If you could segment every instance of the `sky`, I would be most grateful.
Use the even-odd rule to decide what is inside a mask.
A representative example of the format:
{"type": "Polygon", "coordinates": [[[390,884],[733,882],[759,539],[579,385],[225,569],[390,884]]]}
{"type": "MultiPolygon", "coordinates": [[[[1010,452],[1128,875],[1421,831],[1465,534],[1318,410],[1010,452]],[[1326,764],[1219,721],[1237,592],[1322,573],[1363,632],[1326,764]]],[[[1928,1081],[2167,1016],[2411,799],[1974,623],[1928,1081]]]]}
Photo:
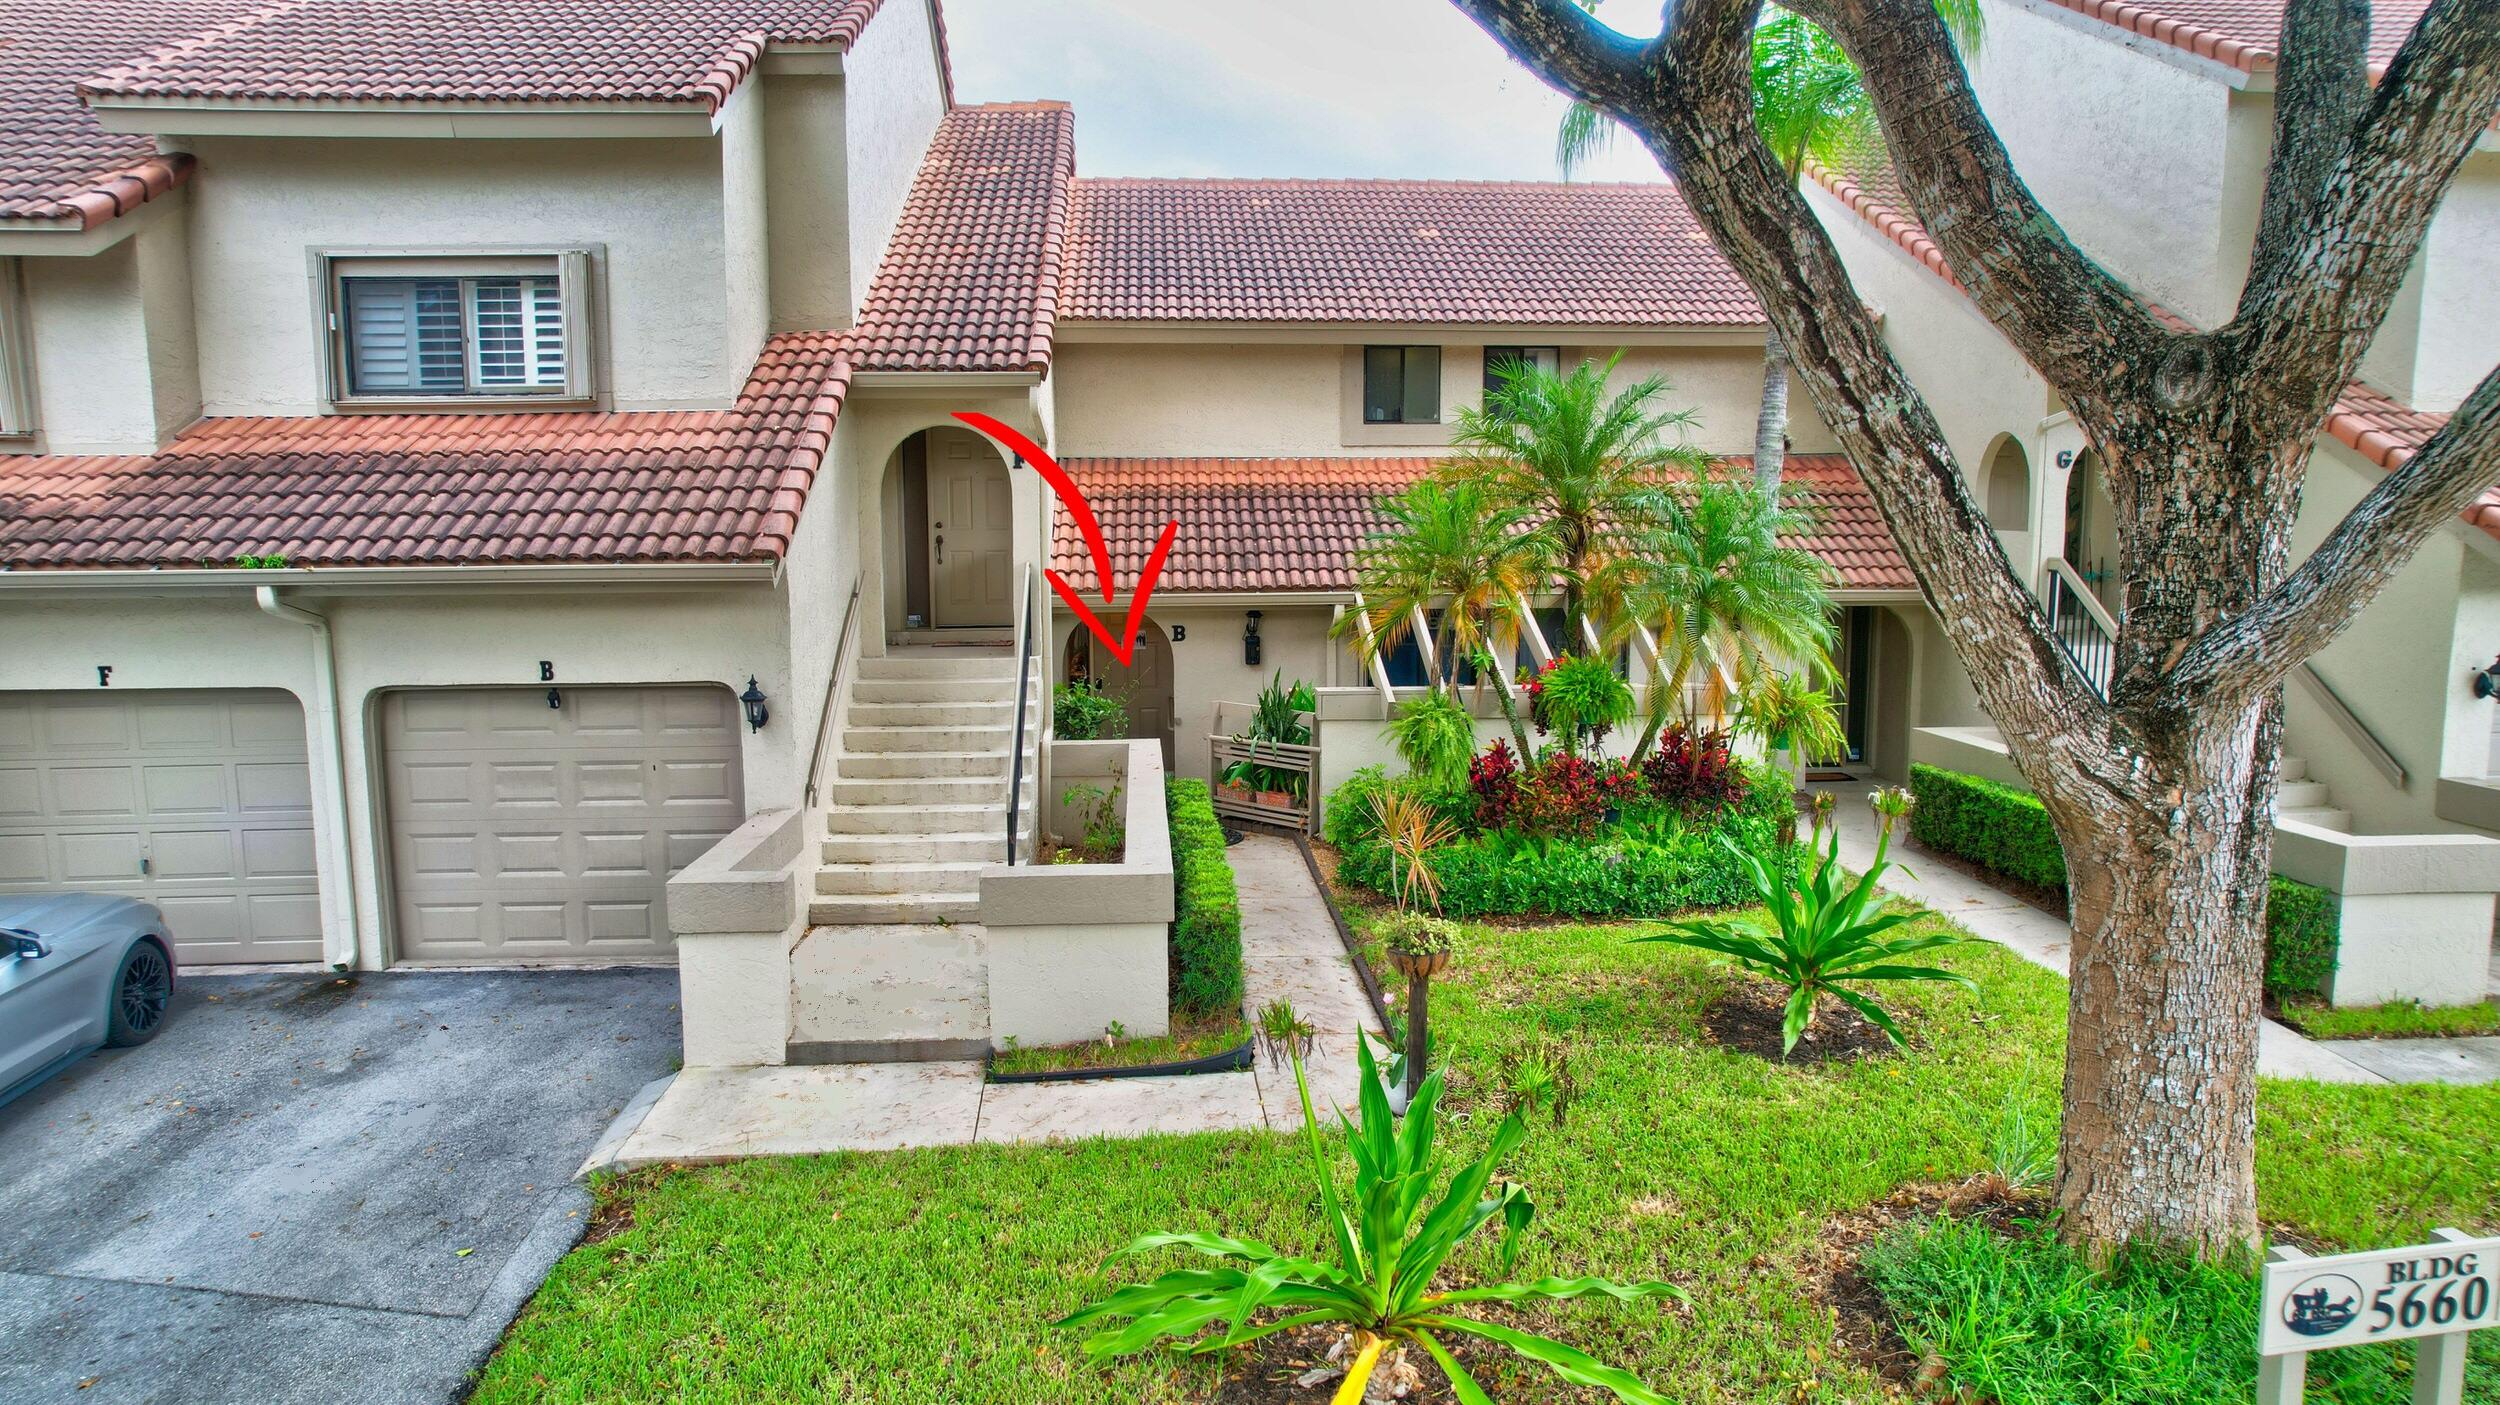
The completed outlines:
{"type": "MultiPolygon", "coordinates": [[[[1555,179],[1554,133],[1566,104],[1446,0],[942,0],[960,102],[1066,99],[1076,106],[1079,172],[1088,175],[1555,179]]],[[[1661,180],[1655,160],[1627,135],[1583,172],[1582,179],[1661,180]]],[[[1658,5],[1608,0],[1599,15],[1626,32],[1657,31],[1658,5]]]]}

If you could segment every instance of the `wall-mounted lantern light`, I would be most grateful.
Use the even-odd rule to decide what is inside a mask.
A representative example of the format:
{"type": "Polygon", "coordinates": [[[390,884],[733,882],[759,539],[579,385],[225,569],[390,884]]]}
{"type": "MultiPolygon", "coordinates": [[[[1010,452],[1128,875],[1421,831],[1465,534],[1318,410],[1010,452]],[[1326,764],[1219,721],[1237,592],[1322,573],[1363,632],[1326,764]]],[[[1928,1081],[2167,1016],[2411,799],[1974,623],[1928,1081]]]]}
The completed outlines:
{"type": "Polygon", "coordinates": [[[1253,609],[1246,612],[1246,619],[1243,636],[1243,656],[1245,666],[1259,667],[1262,660],[1262,648],[1260,630],[1262,611],[1253,609]]]}
{"type": "Polygon", "coordinates": [[[759,732],[769,719],[766,695],[761,690],[755,677],[751,675],[744,691],[739,698],[743,706],[744,715],[750,726],[752,732],[759,732]]]}
{"type": "Polygon", "coordinates": [[[2470,676],[2473,695],[2481,699],[2493,699],[2500,696],[2500,658],[2496,658],[2492,666],[2473,672],[2470,676]]]}

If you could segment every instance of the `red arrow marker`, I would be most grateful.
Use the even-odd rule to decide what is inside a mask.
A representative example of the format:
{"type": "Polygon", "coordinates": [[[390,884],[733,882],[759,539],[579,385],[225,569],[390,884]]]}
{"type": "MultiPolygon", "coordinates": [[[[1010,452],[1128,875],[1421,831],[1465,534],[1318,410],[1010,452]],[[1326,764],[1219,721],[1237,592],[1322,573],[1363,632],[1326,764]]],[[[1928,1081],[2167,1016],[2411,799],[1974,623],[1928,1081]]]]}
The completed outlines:
{"type": "MultiPolygon", "coordinates": [[[[1053,458],[1025,436],[996,418],[976,412],[956,412],[953,417],[1005,445],[1034,467],[1068,511],[1089,546],[1105,605],[1116,604],[1107,540],[1083,493],[1053,458]]],[[[1116,638],[1057,571],[1046,566],[1044,574],[1060,598],[1067,603],[1087,629],[1110,650],[1124,668],[1132,666],[1135,646],[1146,606],[1175,539],[1179,524],[1174,521],[1166,523],[1129,599],[1124,631],[1116,638]]]]}

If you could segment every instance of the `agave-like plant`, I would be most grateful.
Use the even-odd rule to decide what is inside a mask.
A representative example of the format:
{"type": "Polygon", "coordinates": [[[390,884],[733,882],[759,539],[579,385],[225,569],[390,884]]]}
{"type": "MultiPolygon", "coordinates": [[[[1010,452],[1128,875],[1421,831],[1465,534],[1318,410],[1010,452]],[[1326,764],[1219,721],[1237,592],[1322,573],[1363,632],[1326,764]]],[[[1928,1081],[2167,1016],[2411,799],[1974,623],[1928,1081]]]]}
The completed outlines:
{"type": "Polygon", "coordinates": [[[1688,1295],[1670,1283],[1558,1277],[1433,1292],[1437,1272],[1465,1239],[1499,1217],[1503,1271],[1511,1271],[1534,1208],[1526,1187],[1494,1178],[1497,1166],[1523,1142],[1528,1128],[1521,1110],[1505,1116],[1482,1155],[1456,1172],[1438,1193],[1437,1101],[1444,1081],[1437,1071],[1423,1082],[1401,1127],[1395,1126],[1369,1045],[1358,1042],[1360,1123],[1338,1116],[1356,1170],[1351,1205],[1342,1197],[1324,1151],[1297,1040],[1284,1047],[1291,1058],[1319,1200],[1331,1232],[1334,1260],[1286,1254],[1257,1241],[1202,1233],[1148,1233],[1116,1253],[1115,1259],[1177,1247],[1214,1259],[1214,1266],[1176,1269],[1146,1283],[1121,1288],[1056,1325],[1104,1324],[1083,1346],[1094,1360],[1141,1352],[1169,1339],[1176,1350],[1199,1354],[1225,1350],[1283,1330],[1334,1323],[1353,1333],[1352,1351],[1333,1405],[1358,1405],[1385,1350],[1398,1343],[1420,1346],[1439,1365],[1462,1405],[1492,1405],[1490,1398],[1440,1339],[1450,1332],[1480,1337],[1546,1366],[1567,1383],[1603,1389],[1634,1405],[1665,1405],[1665,1399],[1632,1375],[1558,1340],[1471,1315],[1473,1304],[1575,1299],[1597,1293],[1627,1301],[1688,1295]],[[1282,1314],[1255,1325],[1251,1317],[1264,1307],[1282,1314]]]}
{"type": "Polygon", "coordinates": [[[1665,943],[1717,953],[1789,987],[1783,1027],[1784,1053],[1792,1053],[1826,994],[1864,1015],[1899,1048],[1907,1041],[1889,1011],[1862,987],[1893,981],[1950,982],[1977,994],[1977,985],[1964,975],[1931,966],[1903,963],[1903,958],[1972,940],[1946,932],[1907,936],[1886,935],[1923,915],[1919,909],[1877,902],[1877,881],[1889,865],[1886,857],[1898,816],[1878,802],[1879,840],[1874,862],[1854,884],[1839,862],[1837,828],[1827,829],[1819,812],[1799,880],[1721,835],[1718,839],[1742,862],[1761,899],[1769,924],[1741,918],[1691,918],[1632,941],[1665,943]]]}

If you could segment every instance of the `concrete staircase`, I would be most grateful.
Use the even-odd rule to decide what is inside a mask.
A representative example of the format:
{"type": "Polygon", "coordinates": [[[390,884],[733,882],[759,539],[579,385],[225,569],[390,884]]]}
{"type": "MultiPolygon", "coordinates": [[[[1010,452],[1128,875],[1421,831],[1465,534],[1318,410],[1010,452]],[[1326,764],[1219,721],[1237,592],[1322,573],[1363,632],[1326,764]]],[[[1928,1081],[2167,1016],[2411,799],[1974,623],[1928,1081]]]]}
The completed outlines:
{"type": "Polygon", "coordinates": [[[2329,789],[2324,783],[2310,779],[2306,762],[2299,756],[2286,752],[2280,756],[2281,773],[2276,804],[2276,819],[2330,831],[2349,832],[2352,821],[2350,811],[2334,807],[2329,789]]]}
{"type": "MultiPolygon", "coordinates": [[[[1015,724],[1015,663],[1009,646],[904,648],[861,660],[840,731],[841,749],[826,787],[827,824],[810,918],[812,924],[920,924],[977,920],[979,872],[1005,859],[1007,798],[1015,724]]],[[[1024,825],[1030,831],[1039,680],[1028,688],[1024,825]]]]}

